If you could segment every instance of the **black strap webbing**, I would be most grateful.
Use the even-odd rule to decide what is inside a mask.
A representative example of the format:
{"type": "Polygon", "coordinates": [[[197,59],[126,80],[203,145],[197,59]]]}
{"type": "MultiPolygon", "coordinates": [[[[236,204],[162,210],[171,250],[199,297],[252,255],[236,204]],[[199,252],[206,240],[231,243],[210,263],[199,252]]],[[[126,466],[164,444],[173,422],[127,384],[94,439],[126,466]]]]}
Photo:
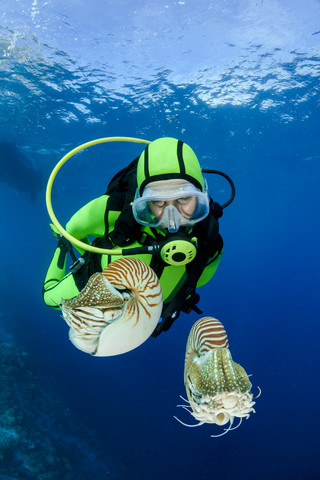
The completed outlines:
{"type": "Polygon", "coordinates": [[[179,173],[184,175],[186,173],[185,168],[185,163],[184,165],[182,150],[183,152],[183,141],[179,140],[178,139],[177,148],[177,156],[179,164],[180,171],[181,172],[179,173]]]}
{"type": "MultiPolygon", "coordinates": [[[[208,262],[208,257],[206,253],[202,252],[199,252],[196,257],[187,270],[188,274],[187,279],[173,300],[169,304],[165,305],[162,314],[162,321],[157,326],[151,336],[155,338],[163,331],[167,331],[179,316],[181,310],[183,310],[183,306],[189,297],[194,295],[197,283],[208,262]]],[[[199,300],[199,295],[196,300],[199,300]]],[[[190,308],[193,309],[194,305],[190,308]]]]}

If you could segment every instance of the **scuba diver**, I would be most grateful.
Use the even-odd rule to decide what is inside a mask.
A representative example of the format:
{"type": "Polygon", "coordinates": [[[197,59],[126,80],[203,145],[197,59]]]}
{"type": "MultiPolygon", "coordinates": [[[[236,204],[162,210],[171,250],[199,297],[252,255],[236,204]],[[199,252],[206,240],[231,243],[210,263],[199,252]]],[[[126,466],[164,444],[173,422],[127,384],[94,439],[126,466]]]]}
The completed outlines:
{"type": "MultiPolygon", "coordinates": [[[[222,215],[224,207],[230,204],[234,197],[234,186],[229,176],[214,170],[202,170],[207,173],[217,173],[223,175],[230,183],[232,190],[232,197],[222,206],[212,200],[198,160],[193,150],[185,143],[172,137],[164,137],[151,142],[145,149],[140,156],[115,175],[109,184],[106,193],[88,203],[72,216],[66,226],[66,231],[76,238],[88,244],[93,237],[92,245],[106,249],[115,249],[125,247],[126,254],[139,259],[146,263],[153,269],[160,281],[163,298],[163,308],[160,321],[151,336],[156,337],[163,331],[167,331],[182,311],[189,314],[191,310],[202,313],[197,304],[200,298],[196,290],[210,280],[216,271],[222,256],[223,241],[219,231],[219,219],[222,215]]],[[[101,272],[108,264],[121,257],[111,254],[99,254],[88,251],[84,252],[78,247],[81,256],[77,258],[73,250],[73,245],[52,226],[53,233],[59,241],[47,272],[43,287],[43,296],[45,304],[59,310],[62,298],[70,299],[78,295],[95,272],[101,272]],[[70,273],[66,274],[66,262],[68,251],[74,263],[70,268],[70,273]]]]}

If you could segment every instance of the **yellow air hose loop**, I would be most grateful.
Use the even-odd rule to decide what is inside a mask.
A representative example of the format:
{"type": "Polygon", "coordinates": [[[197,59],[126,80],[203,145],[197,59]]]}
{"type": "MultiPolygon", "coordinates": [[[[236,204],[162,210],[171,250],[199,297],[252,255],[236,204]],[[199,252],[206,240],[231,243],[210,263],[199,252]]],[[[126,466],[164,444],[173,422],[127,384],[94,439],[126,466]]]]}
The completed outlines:
{"type": "Polygon", "coordinates": [[[80,241],[68,233],[61,225],[58,221],[55,215],[52,207],[51,196],[52,188],[54,180],[58,172],[64,163],[74,155],[80,151],[97,144],[111,142],[126,142],[146,144],[150,144],[151,142],[147,140],[128,137],[104,137],[106,138],[101,138],[87,142],[75,148],[68,153],[57,163],[50,176],[47,184],[46,193],[46,204],[49,215],[53,223],[62,235],[74,245],[84,250],[90,251],[95,253],[104,254],[122,255],[123,249],[104,249],[92,246],[80,241]]]}

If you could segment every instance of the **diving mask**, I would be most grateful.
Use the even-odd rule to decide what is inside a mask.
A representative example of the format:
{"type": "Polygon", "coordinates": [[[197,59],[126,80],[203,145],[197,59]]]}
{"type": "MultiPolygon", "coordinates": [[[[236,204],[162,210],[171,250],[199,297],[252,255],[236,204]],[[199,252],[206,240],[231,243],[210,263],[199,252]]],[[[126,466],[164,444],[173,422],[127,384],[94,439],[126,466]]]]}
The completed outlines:
{"type": "Polygon", "coordinates": [[[141,197],[137,189],[135,199],[132,203],[133,214],[136,221],[142,225],[151,227],[166,228],[171,233],[177,232],[181,226],[191,226],[205,218],[209,212],[209,198],[206,181],[203,192],[198,189],[191,183],[187,182],[178,184],[166,182],[165,189],[163,183],[160,188],[155,181],[155,185],[150,184],[144,190],[141,197]]]}

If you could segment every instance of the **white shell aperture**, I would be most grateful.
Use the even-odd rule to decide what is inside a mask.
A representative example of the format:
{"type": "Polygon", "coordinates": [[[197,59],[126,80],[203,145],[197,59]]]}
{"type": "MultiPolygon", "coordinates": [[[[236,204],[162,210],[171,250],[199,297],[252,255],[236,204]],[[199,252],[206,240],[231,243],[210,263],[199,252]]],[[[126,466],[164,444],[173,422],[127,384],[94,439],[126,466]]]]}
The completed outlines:
{"type": "Polygon", "coordinates": [[[78,349],[96,356],[111,356],[125,353],[136,348],[149,338],[158,323],[162,309],[162,293],[160,283],[154,271],[146,264],[140,260],[133,258],[121,258],[108,265],[103,272],[92,275],[84,289],[75,298],[63,300],[61,306],[63,317],[69,326],[69,337],[71,341],[78,349]]]}

